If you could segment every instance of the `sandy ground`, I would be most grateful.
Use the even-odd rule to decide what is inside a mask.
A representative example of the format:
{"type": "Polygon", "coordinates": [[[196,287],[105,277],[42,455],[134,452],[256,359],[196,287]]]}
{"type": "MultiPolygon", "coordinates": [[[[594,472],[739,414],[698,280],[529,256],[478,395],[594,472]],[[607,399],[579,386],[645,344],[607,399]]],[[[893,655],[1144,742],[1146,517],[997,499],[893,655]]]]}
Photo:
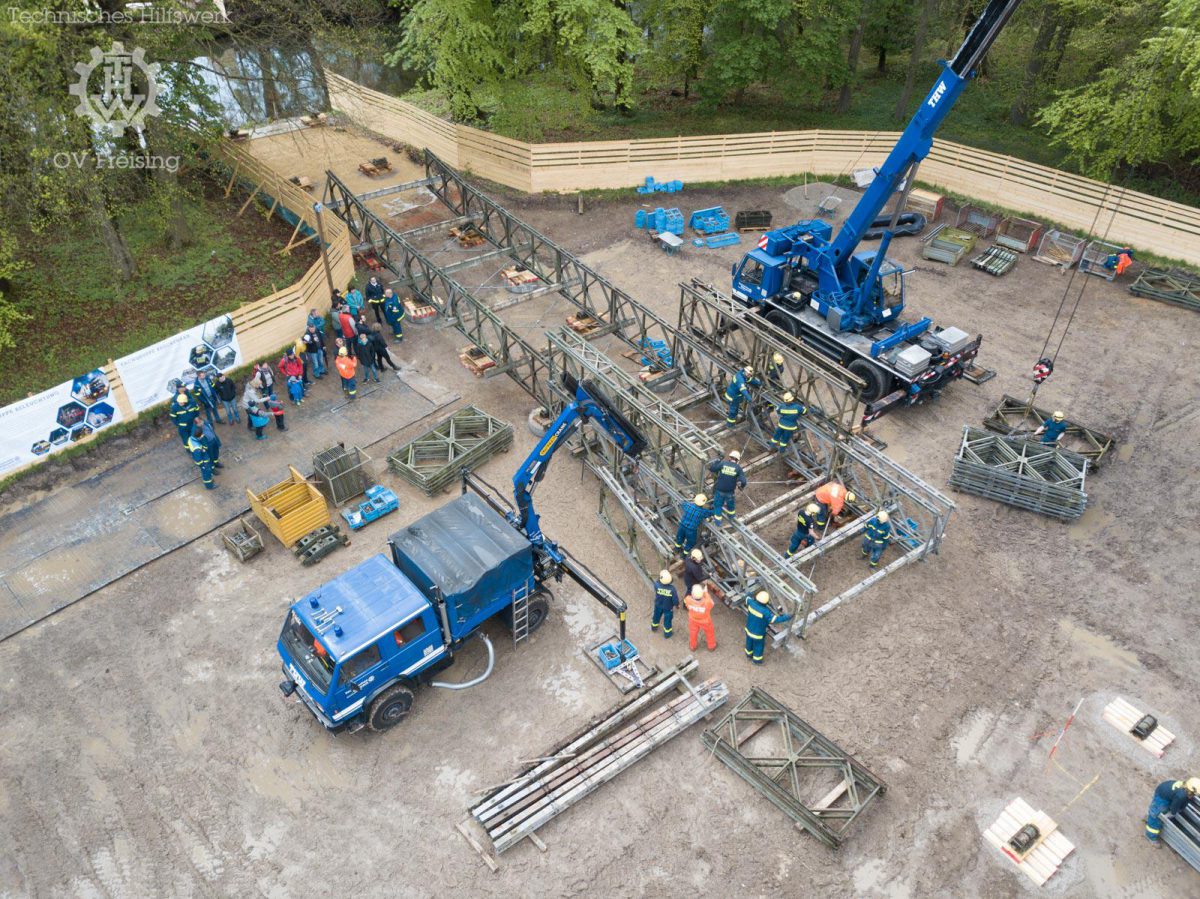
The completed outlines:
{"type": "MultiPolygon", "coordinates": [[[[741,654],[739,620],[717,609],[718,652],[701,655],[701,676],[726,678],[734,697],[759,684],[875,770],[890,787],[838,853],[822,847],[706,752],[694,728],[541,830],[548,852],[519,845],[492,875],[453,829],[479,789],[506,780],[519,759],[536,756],[619,696],[580,652],[612,626],[602,609],[571,590],[561,590],[552,619],[517,652],[499,628],[496,673],[466,693],[425,690],[409,720],[391,734],[331,737],[280,692],[275,638],[290,599],[383,547],[387,532],[438,504],[397,483],[403,508],[314,569],[303,569],[277,545],[242,567],[211,538],[200,539],[1,645],[0,818],[0,896],[615,895],[1015,896],[1039,892],[980,836],[1007,802],[1019,796],[1053,816],[1078,849],[1042,892],[1079,898],[1194,895],[1199,876],[1170,851],[1144,841],[1140,822],[1157,781],[1196,772],[1194,723],[1200,716],[1195,633],[1197,481],[1187,477],[1198,428],[1194,317],[1092,279],[1041,401],[1123,439],[1117,457],[1090,484],[1091,508],[1070,527],[961,494],[940,555],[897,572],[753,670],[741,654]],[[1099,720],[1103,705],[1117,694],[1160,716],[1180,737],[1160,762],[1099,720]],[[1078,700],[1084,704],[1050,764],[1049,748],[1078,700]]],[[[944,488],[963,423],[978,423],[1006,392],[1022,394],[1067,280],[1026,258],[1004,279],[918,260],[916,244],[897,240],[896,256],[917,269],[910,282],[910,313],[986,334],[981,360],[1000,374],[984,387],[956,384],[939,403],[886,418],[876,428],[895,460],[944,488]]],[[[571,198],[511,201],[530,222],[669,317],[678,306],[677,281],[697,275],[726,286],[729,266],[747,245],[668,258],[631,229],[635,199],[593,204],[579,217],[571,198]]],[[[597,485],[568,461],[554,468],[538,494],[545,526],[629,598],[632,633],[647,657],[666,666],[686,656],[687,644],[650,637],[648,592],[595,518],[597,485]]],[[[425,375],[518,425],[515,451],[484,466],[483,476],[502,484],[534,440],[521,426],[531,401],[509,380],[474,381],[453,358],[461,336],[413,326],[412,361],[425,375]]],[[[796,210],[778,187],[686,193],[687,207],[772,208],[779,223],[809,214],[826,191],[814,187],[796,210]]],[[[482,649],[471,649],[449,674],[464,679],[482,668],[482,649]]]]}

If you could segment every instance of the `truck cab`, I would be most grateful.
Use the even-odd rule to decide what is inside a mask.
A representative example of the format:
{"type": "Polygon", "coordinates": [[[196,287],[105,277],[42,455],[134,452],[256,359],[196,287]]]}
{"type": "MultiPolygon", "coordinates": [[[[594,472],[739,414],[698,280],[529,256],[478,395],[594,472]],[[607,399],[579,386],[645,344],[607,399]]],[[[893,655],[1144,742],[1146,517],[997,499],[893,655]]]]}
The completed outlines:
{"type": "Polygon", "coordinates": [[[532,544],[505,519],[474,494],[464,494],[389,537],[390,554],[377,554],[319,587],[290,606],[277,645],[285,678],[280,686],[285,696],[295,695],[328,730],[357,729],[365,724],[377,732],[392,727],[408,714],[418,685],[434,683],[431,676],[451,665],[456,651],[490,619],[500,617],[511,626],[514,604],[523,605],[521,626],[531,634],[547,616],[549,604],[535,572],[532,544]]]}

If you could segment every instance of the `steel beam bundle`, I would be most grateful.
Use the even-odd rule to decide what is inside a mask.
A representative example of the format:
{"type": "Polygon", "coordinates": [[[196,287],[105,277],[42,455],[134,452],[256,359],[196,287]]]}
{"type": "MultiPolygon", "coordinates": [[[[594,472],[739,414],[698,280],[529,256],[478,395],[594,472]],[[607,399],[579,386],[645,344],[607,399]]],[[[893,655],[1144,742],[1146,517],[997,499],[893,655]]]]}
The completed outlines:
{"type": "Polygon", "coordinates": [[[886,793],[886,785],[862,764],[766,692],[755,687],[718,722],[703,733],[702,739],[717,757],[798,824],[831,848],[839,848],[854,822],[876,798],[886,793]]]}
{"type": "Polygon", "coordinates": [[[463,469],[473,470],[489,458],[510,448],[513,440],[513,430],[510,424],[487,414],[472,405],[459,410],[426,432],[399,447],[387,457],[390,469],[429,496],[441,491],[459,479],[463,469]]]}
{"type": "Polygon", "coordinates": [[[1017,264],[1017,252],[995,245],[988,248],[982,253],[972,259],[972,264],[975,268],[997,277],[1002,276],[1008,272],[1017,264]]]}
{"type": "Polygon", "coordinates": [[[582,733],[544,754],[540,760],[504,786],[495,789],[469,811],[486,831],[497,854],[504,852],[611,779],[721,706],[729,696],[727,686],[715,679],[692,685],[685,679],[698,668],[695,659],[690,659],[652,679],[637,698],[618,704],[603,717],[590,723],[582,733]],[[678,690],[678,697],[667,699],[678,690]]]}
{"type": "Polygon", "coordinates": [[[1190,309],[1196,311],[1200,311],[1200,278],[1181,271],[1146,269],[1141,272],[1129,289],[1133,294],[1190,309]]]}
{"type": "Polygon", "coordinates": [[[950,480],[952,488],[1067,521],[1077,519],[1086,507],[1085,483],[1088,461],[1077,454],[1038,443],[993,434],[966,426],[950,480]]]}
{"type": "Polygon", "coordinates": [[[1200,872],[1200,801],[1193,797],[1177,815],[1165,814],[1161,816],[1161,838],[1193,868],[1200,872]]]}
{"type": "MultiPolygon", "coordinates": [[[[1031,402],[1005,395],[997,408],[983,423],[987,429],[1008,436],[1029,435],[1053,415],[1049,409],[1033,406],[1031,402]]],[[[1098,470],[1103,459],[1116,444],[1114,436],[1071,422],[1059,441],[1065,448],[1089,460],[1093,472],[1098,470]]]]}

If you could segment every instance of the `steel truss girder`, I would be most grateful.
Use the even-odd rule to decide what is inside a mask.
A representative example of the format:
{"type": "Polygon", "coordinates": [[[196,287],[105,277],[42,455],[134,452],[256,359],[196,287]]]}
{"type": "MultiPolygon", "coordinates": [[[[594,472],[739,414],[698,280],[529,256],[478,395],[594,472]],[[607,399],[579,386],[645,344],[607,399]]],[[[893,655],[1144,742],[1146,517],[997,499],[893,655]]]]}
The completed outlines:
{"type": "MultiPolygon", "coordinates": [[[[809,409],[845,432],[852,432],[862,421],[861,393],[865,385],[858,377],[812,350],[762,317],[752,308],[739,303],[695,278],[691,284],[682,283],[678,330],[706,343],[712,352],[725,358],[736,367],[752,365],[760,378],[764,378],[776,353],[784,358],[782,377],[769,385],[777,394],[788,390],[809,409]]],[[[761,404],[764,393],[755,398],[761,404]]]]}
{"type": "MultiPolygon", "coordinates": [[[[589,466],[619,501],[628,516],[648,535],[665,562],[672,557],[680,504],[700,490],[707,475],[707,463],[722,456],[720,447],[691,421],[579,335],[566,330],[548,334],[552,386],[561,383],[560,369],[578,380],[596,383],[646,440],[648,445],[634,466],[606,440],[584,441],[589,466]]],[[[757,533],[735,520],[725,528],[705,528],[703,539],[723,590],[738,606],[745,591],[759,584],[777,600],[791,605],[802,632],[816,586],[794,566],[786,566],[781,554],[757,533]]],[[[615,534],[628,552],[644,563],[635,546],[615,534]]]]}
{"type": "Polygon", "coordinates": [[[756,687],[701,736],[705,744],[730,768],[797,823],[831,848],[839,848],[854,822],[878,796],[885,794],[887,786],[861,763],[767,693],[756,687]],[[746,755],[742,747],[773,731],[778,740],[765,754],[746,755]],[[834,775],[819,783],[822,770],[834,775]]]}

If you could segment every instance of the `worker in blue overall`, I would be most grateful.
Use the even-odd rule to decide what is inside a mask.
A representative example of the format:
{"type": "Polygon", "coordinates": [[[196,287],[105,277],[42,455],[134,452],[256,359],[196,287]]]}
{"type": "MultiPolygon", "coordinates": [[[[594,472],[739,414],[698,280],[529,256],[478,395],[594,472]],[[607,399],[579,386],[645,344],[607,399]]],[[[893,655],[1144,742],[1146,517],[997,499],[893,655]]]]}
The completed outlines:
{"type": "Polygon", "coordinates": [[[403,324],[405,313],[402,302],[391,288],[387,288],[383,296],[382,311],[383,315],[393,332],[393,338],[397,341],[404,341],[403,324]]]}
{"type": "Polygon", "coordinates": [[[762,665],[763,661],[767,628],[772,624],[780,624],[791,620],[792,616],[776,612],[770,604],[770,596],[766,590],[745,597],[747,615],[745,627],[746,641],[746,655],[755,665],[762,665]]]}
{"type": "Polygon", "coordinates": [[[224,466],[220,461],[220,449],[222,445],[213,425],[206,420],[198,418],[194,426],[193,436],[198,438],[204,443],[215,471],[223,470],[224,466]]]}
{"type": "Polygon", "coordinates": [[[176,427],[182,443],[187,446],[192,430],[193,425],[199,413],[199,406],[195,398],[188,393],[181,383],[180,387],[175,397],[170,404],[168,412],[169,416],[176,427]]]}
{"type": "Polygon", "coordinates": [[[776,448],[777,453],[785,450],[799,427],[798,421],[799,417],[807,413],[807,407],[802,403],[796,401],[794,395],[789,391],[783,394],[781,404],[776,407],[777,424],[771,442],[776,448]]]}
{"type": "Polygon", "coordinates": [[[213,478],[213,463],[208,448],[203,440],[201,431],[198,427],[188,438],[185,445],[191,454],[193,460],[200,470],[201,478],[205,488],[209,490],[215,489],[215,484],[213,478]]]}
{"type": "Polygon", "coordinates": [[[709,471],[716,474],[714,490],[714,511],[713,524],[720,526],[726,513],[732,518],[735,511],[734,489],[744,490],[748,480],[740,464],[741,453],[737,450],[730,450],[725,460],[718,460],[709,464],[709,471]]]}
{"type": "Polygon", "coordinates": [[[780,389],[783,385],[784,365],[784,357],[779,352],[773,354],[772,359],[765,372],[766,382],[776,389],[780,389]]]}
{"type": "Polygon", "coordinates": [[[1050,419],[1046,419],[1038,429],[1034,432],[1034,436],[1041,436],[1041,443],[1045,445],[1056,446],[1068,426],[1063,411],[1055,411],[1050,419]]]}
{"type": "Polygon", "coordinates": [[[791,538],[785,558],[789,558],[793,555],[802,547],[811,546],[817,539],[816,531],[818,518],[821,512],[821,508],[816,502],[811,502],[796,514],[796,528],[791,538]]]}
{"type": "Polygon", "coordinates": [[[737,372],[726,388],[724,396],[728,404],[727,423],[731,425],[736,423],[742,402],[751,398],[751,387],[757,387],[761,385],[761,381],[753,377],[754,371],[752,366],[747,365],[737,372]]]}
{"type": "Polygon", "coordinates": [[[861,549],[864,556],[870,558],[870,567],[874,568],[878,566],[879,561],[884,551],[891,542],[892,529],[889,520],[889,513],[882,509],[866,523],[861,549]]]}
{"type": "Polygon", "coordinates": [[[654,609],[652,617],[651,630],[656,632],[661,620],[663,627],[663,635],[667,640],[672,637],[673,614],[679,603],[679,598],[670,571],[665,569],[660,572],[659,581],[655,589],[654,609]]]}
{"type": "Polygon", "coordinates": [[[1160,816],[1165,813],[1176,814],[1184,808],[1190,798],[1200,793],[1200,777],[1193,777],[1183,781],[1165,781],[1159,784],[1154,793],[1145,822],[1145,834],[1147,839],[1154,843],[1159,843],[1161,826],[1160,816]]]}
{"type": "Polygon", "coordinates": [[[697,493],[692,502],[683,502],[681,509],[681,517],[675,540],[675,551],[686,554],[699,542],[699,530],[705,519],[714,515],[714,509],[707,507],[708,498],[704,493],[697,493]]]}

